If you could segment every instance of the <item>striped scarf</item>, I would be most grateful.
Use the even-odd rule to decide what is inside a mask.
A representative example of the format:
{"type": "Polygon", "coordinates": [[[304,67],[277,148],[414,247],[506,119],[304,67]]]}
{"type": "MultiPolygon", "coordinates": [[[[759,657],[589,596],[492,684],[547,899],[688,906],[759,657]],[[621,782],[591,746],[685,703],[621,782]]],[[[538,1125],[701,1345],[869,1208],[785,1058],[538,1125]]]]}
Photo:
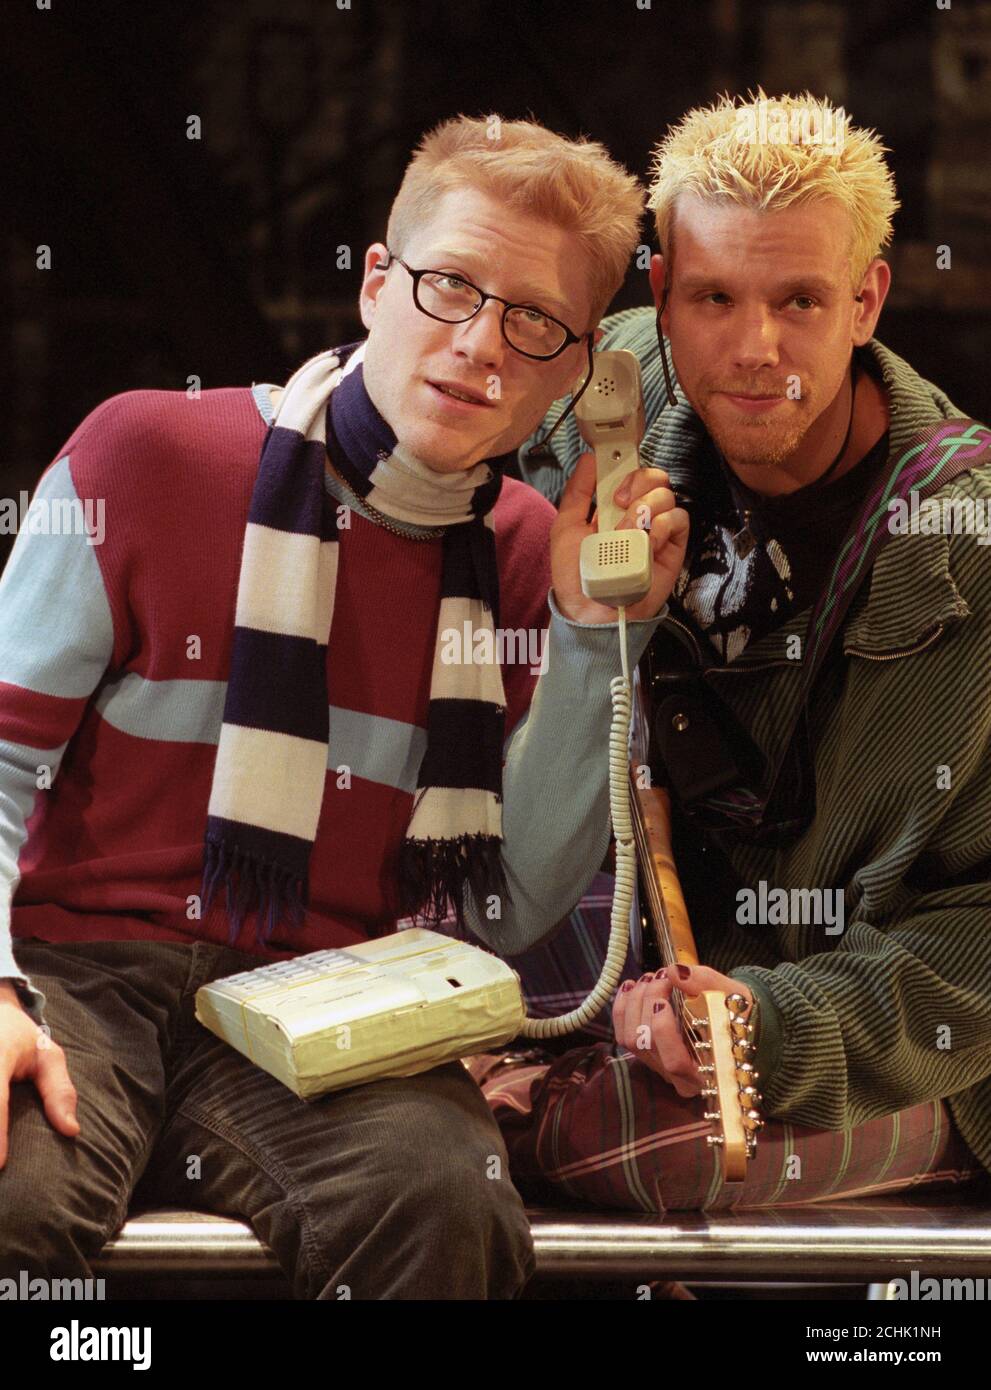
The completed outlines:
{"type": "Polygon", "coordinates": [[[442,586],[431,680],[426,750],[419,771],[412,813],[394,870],[399,911],[441,919],[450,901],[461,925],[466,888],[480,905],[490,893],[509,898],[501,860],[501,803],[505,700],[499,663],[443,662],[441,634],[446,628],[489,630],[495,652],[499,589],[492,513],[511,454],[493,457],[459,472],[440,474],[405,449],[374,406],[363,383],[364,342],[320,353],[303,364],[289,380],[263,444],[244,539],[238,587],[230,674],[208,808],[202,892],[204,914],[220,882],[224,884],[232,945],[248,913],[255,911],[264,942],[284,915],[298,928],[308,901],[308,870],[329,767],[337,764],[329,747],[327,656],[339,559],[338,504],[324,483],[328,456],[355,494],[376,511],[399,522],[442,527],[442,586]]]}

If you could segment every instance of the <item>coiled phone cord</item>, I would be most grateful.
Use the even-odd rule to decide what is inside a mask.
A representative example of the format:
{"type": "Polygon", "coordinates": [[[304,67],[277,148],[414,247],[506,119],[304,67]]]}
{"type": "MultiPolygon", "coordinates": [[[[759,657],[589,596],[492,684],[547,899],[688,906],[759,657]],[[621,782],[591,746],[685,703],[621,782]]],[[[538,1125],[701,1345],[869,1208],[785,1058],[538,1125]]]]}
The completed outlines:
{"type": "Polygon", "coordinates": [[[620,981],[628,949],[631,910],[633,905],[637,871],[634,834],[630,809],[629,740],[632,709],[631,681],[628,663],[625,606],[618,609],[622,672],[609,685],[613,712],[609,736],[609,788],[610,810],[616,847],[616,870],[609,939],[605,961],[597,983],[583,1003],[569,1013],[551,1018],[525,1018],[521,1030],[522,1035],[533,1038],[557,1037],[580,1028],[597,1015],[613,996],[620,981]]]}

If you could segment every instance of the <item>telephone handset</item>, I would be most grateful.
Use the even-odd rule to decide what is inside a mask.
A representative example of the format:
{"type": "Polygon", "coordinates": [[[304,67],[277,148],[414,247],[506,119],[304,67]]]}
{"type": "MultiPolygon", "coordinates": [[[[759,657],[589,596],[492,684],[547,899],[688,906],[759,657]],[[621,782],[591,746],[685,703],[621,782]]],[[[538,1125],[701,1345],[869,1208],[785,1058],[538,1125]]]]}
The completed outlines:
{"type": "Polygon", "coordinates": [[[583,541],[579,558],[584,593],[618,609],[622,673],[611,682],[613,718],[609,734],[609,794],[616,848],[616,883],[606,958],[598,982],[582,1005],[560,1017],[533,1019],[525,1015],[520,976],[498,957],[440,933],[413,928],[344,949],[319,951],[215,981],[196,991],[196,1015],[200,1022],[304,1098],[382,1077],[405,1076],[509,1042],[520,1034],[536,1038],[556,1036],[581,1028],[611,1002],[626,959],[637,870],[628,773],[632,696],[626,644],[625,606],[639,601],[650,590],[652,557],[649,534],[643,529],[614,530],[623,512],[612,499],[618,486],[638,464],[644,419],[639,363],[633,353],[625,350],[596,353],[594,378],[574,408],[582,435],[597,458],[598,530],[583,541]]]}
{"type": "Polygon", "coordinates": [[[597,532],[585,538],[580,549],[580,573],[584,594],[610,606],[624,606],[638,602],[649,592],[652,574],[652,556],[649,534],[642,528],[620,531],[615,529],[624,512],[614,501],[614,493],[627,476],[639,466],[639,445],[645,431],[645,423],[640,366],[637,357],[628,349],[595,353],[593,378],[574,409],[582,437],[595,452],[597,473],[597,532]]]}

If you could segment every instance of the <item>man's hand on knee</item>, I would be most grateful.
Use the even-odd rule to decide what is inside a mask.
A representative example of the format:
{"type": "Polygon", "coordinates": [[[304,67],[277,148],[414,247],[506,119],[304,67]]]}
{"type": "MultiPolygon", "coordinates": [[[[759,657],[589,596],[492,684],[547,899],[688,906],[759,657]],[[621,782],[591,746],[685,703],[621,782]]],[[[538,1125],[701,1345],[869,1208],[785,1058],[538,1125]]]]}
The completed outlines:
{"type": "Polygon", "coordinates": [[[68,1137],[75,1137],[81,1130],[76,1116],[77,1094],[68,1072],[64,1052],[44,1028],[38,1027],[22,1007],[12,985],[0,982],[0,1169],[7,1163],[10,1082],[32,1081],[40,1093],[47,1119],[58,1132],[68,1137]]]}

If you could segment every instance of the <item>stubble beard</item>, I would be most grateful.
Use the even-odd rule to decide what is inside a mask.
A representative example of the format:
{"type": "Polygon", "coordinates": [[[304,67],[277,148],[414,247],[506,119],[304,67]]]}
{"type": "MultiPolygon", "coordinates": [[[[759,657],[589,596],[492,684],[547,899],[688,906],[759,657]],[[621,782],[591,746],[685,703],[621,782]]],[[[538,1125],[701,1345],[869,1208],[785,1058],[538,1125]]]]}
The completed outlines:
{"type": "MultiPolygon", "coordinates": [[[[714,414],[711,410],[698,411],[709,433],[723,457],[732,465],[758,469],[770,469],[781,465],[797,451],[810,426],[807,409],[800,409],[792,413],[792,418],[784,423],[756,416],[742,421],[735,428],[729,429],[713,418],[714,414]]],[[[796,405],[805,406],[805,402],[789,402],[783,409],[796,405]]]]}

